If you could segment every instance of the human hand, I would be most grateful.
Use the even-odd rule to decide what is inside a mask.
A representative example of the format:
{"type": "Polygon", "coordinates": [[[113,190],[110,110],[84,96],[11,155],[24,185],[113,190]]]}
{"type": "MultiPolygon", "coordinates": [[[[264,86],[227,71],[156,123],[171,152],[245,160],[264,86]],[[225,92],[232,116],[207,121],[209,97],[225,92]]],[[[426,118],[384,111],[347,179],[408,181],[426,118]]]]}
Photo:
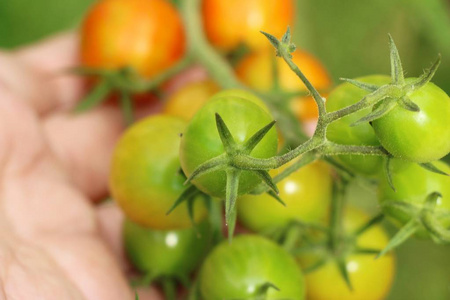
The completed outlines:
{"type": "MultiPolygon", "coordinates": [[[[133,299],[134,295],[127,284],[125,276],[127,265],[123,258],[120,237],[122,216],[116,207],[110,205],[97,208],[92,204],[92,199],[98,199],[106,195],[110,156],[114,145],[124,127],[121,114],[117,107],[103,106],[81,115],[73,115],[70,110],[83,94],[83,85],[80,79],[67,74],[67,69],[77,64],[77,41],[75,35],[70,34],[57,37],[43,43],[11,53],[0,52],[0,289],[0,299],[121,299],[133,299]]],[[[146,289],[139,292],[140,299],[162,299],[155,290],[146,289]]]]}

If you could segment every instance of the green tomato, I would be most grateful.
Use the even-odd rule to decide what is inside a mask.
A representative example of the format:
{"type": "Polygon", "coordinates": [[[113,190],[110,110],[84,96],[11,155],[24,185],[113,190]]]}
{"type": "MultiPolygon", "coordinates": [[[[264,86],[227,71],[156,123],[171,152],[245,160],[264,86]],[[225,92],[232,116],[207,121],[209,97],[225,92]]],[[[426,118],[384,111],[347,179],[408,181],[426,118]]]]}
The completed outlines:
{"type": "MultiPolygon", "coordinates": [[[[402,201],[414,205],[419,209],[423,207],[425,199],[433,192],[439,192],[442,196],[438,201],[436,207],[437,211],[450,211],[450,177],[434,173],[423,168],[416,164],[400,160],[392,160],[392,179],[396,192],[391,188],[385,176],[380,180],[379,191],[379,198],[380,204],[388,203],[394,201],[402,201]]],[[[392,218],[402,225],[408,222],[412,217],[398,209],[390,207],[385,207],[384,212],[392,218]]],[[[438,161],[434,162],[435,166],[445,172],[450,173],[450,167],[443,162],[438,161]]],[[[424,228],[416,234],[423,237],[428,236],[424,228]]],[[[446,226],[450,225],[450,221],[447,221],[448,224],[442,224],[446,226]]]]}
{"type": "MultiPolygon", "coordinates": [[[[182,137],[180,151],[181,166],[187,177],[201,164],[224,153],[224,148],[216,126],[215,113],[218,113],[223,119],[229,129],[237,144],[243,144],[255,133],[272,121],[272,117],[259,106],[246,99],[230,94],[230,95],[211,100],[202,107],[193,118],[189,124],[182,137]]],[[[208,173],[193,180],[193,184],[202,191],[212,196],[217,197],[224,198],[226,186],[226,172],[221,170],[208,173]]],[[[277,146],[278,142],[276,129],[272,128],[253,150],[250,156],[258,158],[268,158],[274,156],[277,152],[277,146]]],[[[239,183],[239,194],[247,193],[262,181],[260,178],[248,171],[242,171],[239,183]]]]}
{"type": "MultiPolygon", "coordinates": [[[[286,225],[293,220],[300,220],[306,222],[322,223],[327,215],[332,194],[332,180],[330,168],[324,162],[315,162],[305,166],[291,174],[277,184],[280,192],[279,195],[286,204],[286,206],[282,205],[266,193],[258,195],[245,195],[239,198],[237,202],[239,219],[244,226],[254,231],[261,232],[265,232],[275,227],[281,227],[286,225]]],[[[288,164],[278,169],[271,171],[271,175],[275,175],[283,170],[290,165],[288,164]]]]}
{"type": "Polygon", "coordinates": [[[123,231],[123,235],[126,253],[135,267],[143,273],[156,277],[164,276],[171,277],[179,276],[184,277],[190,274],[198,265],[206,253],[210,243],[210,234],[208,222],[202,222],[195,228],[190,228],[174,230],[155,230],[142,227],[126,218],[124,224],[123,231]]]}
{"type": "Polygon", "coordinates": [[[269,287],[266,299],[288,299],[295,300],[305,298],[304,278],[294,259],[283,249],[271,241],[257,235],[244,235],[235,237],[232,243],[225,241],[218,245],[206,258],[201,268],[199,278],[199,288],[203,299],[254,299],[258,289],[267,283],[271,283],[278,287],[279,291],[269,287]]]}
{"type": "MultiPolygon", "coordinates": [[[[327,131],[327,138],[336,143],[347,145],[356,145],[381,146],[377,138],[373,129],[369,123],[360,124],[351,128],[350,125],[371,112],[371,108],[366,108],[338,120],[329,125],[327,131]]],[[[326,103],[327,112],[333,112],[356,103],[369,93],[368,92],[349,83],[343,83],[337,87],[330,93],[326,103]]],[[[338,157],[340,162],[353,171],[365,175],[373,175],[379,172],[382,163],[382,158],[374,156],[342,155],[338,157]]],[[[390,77],[382,75],[373,75],[365,77],[357,78],[355,80],[378,85],[382,85],[390,83],[390,77]]]]}
{"type": "MultiPolygon", "coordinates": [[[[185,179],[180,173],[179,155],[180,135],[186,127],[186,123],[180,119],[164,115],[160,115],[147,118],[133,125],[126,131],[117,144],[113,155],[109,182],[111,195],[130,219],[143,226],[155,229],[177,229],[191,227],[191,221],[187,212],[186,203],[182,205],[167,216],[166,213],[186,187],[183,183],[185,179]]],[[[194,201],[194,217],[196,222],[200,221],[206,217],[207,210],[203,201],[194,201]]]]}
{"type": "Polygon", "coordinates": [[[270,114],[270,112],[267,106],[262,99],[261,99],[253,93],[249,91],[240,89],[227,89],[219,92],[213,95],[212,99],[226,98],[231,96],[232,97],[239,97],[243,99],[248,100],[258,105],[259,106],[268,113],[270,114]]]}
{"type": "MultiPolygon", "coordinates": [[[[444,91],[434,84],[430,82],[418,90],[408,95],[409,99],[420,107],[420,112],[413,112],[405,109],[398,105],[382,117],[372,122],[374,130],[382,146],[394,156],[403,159],[421,163],[434,161],[442,158],[450,152],[450,99],[444,91]]],[[[414,80],[414,78],[408,78],[406,82],[414,80]]]]}

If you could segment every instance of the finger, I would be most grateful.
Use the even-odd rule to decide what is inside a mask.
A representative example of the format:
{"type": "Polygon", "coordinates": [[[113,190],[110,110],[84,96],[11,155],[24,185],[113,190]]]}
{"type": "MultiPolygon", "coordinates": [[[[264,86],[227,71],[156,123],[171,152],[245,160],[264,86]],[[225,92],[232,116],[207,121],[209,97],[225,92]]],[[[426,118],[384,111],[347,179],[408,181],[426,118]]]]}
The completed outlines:
{"type": "MultiPolygon", "coordinates": [[[[102,106],[82,114],[73,114],[69,112],[53,115],[44,121],[44,128],[50,146],[63,165],[70,173],[76,186],[87,196],[94,201],[107,196],[108,186],[109,166],[115,144],[125,128],[122,114],[117,106],[111,105],[102,105],[102,106]]],[[[139,108],[137,112],[137,118],[141,118],[147,116],[160,110],[158,106],[150,104],[139,108]]]]}
{"type": "Polygon", "coordinates": [[[72,107],[76,101],[80,98],[83,90],[83,83],[80,77],[74,76],[67,71],[78,64],[78,37],[73,33],[61,35],[45,40],[41,43],[18,50],[13,53],[5,54],[2,61],[8,60],[7,67],[2,71],[3,75],[0,80],[8,83],[11,90],[23,99],[40,115],[46,114],[54,110],[72,107]]]}

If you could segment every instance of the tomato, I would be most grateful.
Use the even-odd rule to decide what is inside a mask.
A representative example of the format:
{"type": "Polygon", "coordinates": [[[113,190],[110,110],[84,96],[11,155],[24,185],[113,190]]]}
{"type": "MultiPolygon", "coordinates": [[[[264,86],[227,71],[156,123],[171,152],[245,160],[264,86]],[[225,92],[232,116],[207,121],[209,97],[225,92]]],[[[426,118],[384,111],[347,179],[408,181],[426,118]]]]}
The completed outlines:
{"type": "Polygon", "coordinates": [[[167,68],[176,62],[183,55],[185,40],[181,19],[174,7],[168,1],[160,0],[104,0],[97,3],[92,7],[83,24],[81,32],[81,59],[83,66],[99,68],[116,69],[127,66],[133,67],[142,77],[151,77],[167,68]]]}
{"type": "Polygon", "coordinates": [[[270,114],[270,110],[269,109],[263,100],[250,91],[239,89],[225,89],[215,94],[212,98],[212,99],[225,98],[230,96],[233,97],[238,97],[252,102],[260,107],[265,111],[270,114]]]}
{"type": "Polygon", "coordinates": [[[190,83],[184,86],[169,97],[164,105],[163,112],[172,115],[179,117],[187,121],[189,121],[194,115],[209,99],[214,94],[220,90],[217,84],[210,80],[201,81],[190,83]]]}
{"type": "MultiPolygon", "coordinates": [[[[236,67],[237,74],[241,81],[250,87],[262,92],[269,92],[273,86],[272,61],[275,52],[271,49],[265,51],[261,51],[247,55],[236,67]]],[[[304,51],[298,49],[292,53],[293,57],[293,62],[299,66],[305,75],[315,88],[320,90],[327,89],[331,86],[331,80],[324,67],[315,57],[304,51]]],[[[283,60],[277,58],[277,64],[280,86],[282,90],[290,92],[299,92],[303,91],[307,92],[307,88],[283,60]]],[[[296,115],[302,120],[309,120],[318,118],[318,110],[313,97],[295,97],[291,102],[291,106],[296,115]]]]}
{"type": "MultiPolygon", "coordinates": [[[[392,254],[388,254],[375,260],[373,255],[352,253],[352,248],[350,247],[346,256],[346,265],[352,285],[353,290],[349,289],[346,283],[333,260],[330,260],[317,269],[305,275],[307,298],[311,300],[327,300],[331,299],[348,300],[364,299],[365,300],[375,300],[384,299],[391,287],[395,270],[395,261],[392,254]]],[[[355,246],[363,248],[382,249],[388,244],[388,236],[381,225],[375,225],[357,237],[355,246]]],[[[368,216],[357,210],[348,210],[343,221],[346,232],[354,231],[368,221],[368,216]]],[[[299,261],[302,267],[307,267],[312,265],[324,256],[329,255],[326,251],[303,254],[299,257],[299,261]]]]}
{"type": "MultiPolygon", "coordinates": [[[[230,93],[229,95],[211,100],[200,109],[190,122],[181,139],[180,156],[182,169],[188,177],[198,166],[207,161],[224,153],[223,145],[216,126],[215,113],[218,113],[223,119],[237,144],[242,144],[250,138],[254,134],[273,120],[271,116],[259,106],[244,98],[230,93]]],[[[224,198],[225,194],[226,180],[226,176],[225,171],[219,170],[196,178],[193,181],[197,188],[212,196],[224,198]]],[[[273,127],[253,150],[251,156],[259,158],[266,158],[274,156],[277,151],[277,132],[273,127]]],[[[261,182],[259,177],[247,171],[243,171],[240,177],[239,186],[239,193],[242,194],[247,192],[261,182]]]]}
{"type": "Polygon", "coordinates": [[[195,269],[205,255],[209,245],[210,239],[209,224],[205,222],[200,223],[196,229],[192,227],[183,229],[173,230],[157,230],[144,228],[126,218],[123,228],[123,234],[126,252],[132,263],[139,270],[155,278],[163,276],[185,277],[195,269]]]}
{"type": "Polygon", "coordinates": [[[257,290],[262,287],[265,283],[271,283],[278,287],[279,291],[272,288],[268,289],[267,297],[261,299],[304,299],[305,292],[303,275],[292,257],[283,249],[271,241],[259,236],[253,235],[242,235],[234,238],[232,243],[225,241],[218,245],[208,256],[205,260],[201,268],[199,276],[199,288],[203,299],[254,299],[256,295],[257,290]]]}
{"type": "MultiPolygon", "coordinates": [[[[332,194],[332,179],[330,169],[325,163],[319,162],[315,162],[305,166],[291,174],[286,178],[277,184],[280,192],[279,195],[286,204],[286,208],[266,193],[258,195],[245,195],[239,198],[237,203],[238,207],[238,216],[242,224],[249,229],[260,232],[269,230],[275,227],[281,227],[286,225],[292,220],[296,219],[307,222],[314,222],[318,223],[323,221],[327,214],[332,194]]],[[[282,167],[270,172],[272,176],[275,176],[289,166],[289,163],[282,167]]]]}
{"type": "MultiPolygon", "coordinates": [[[[336,143],[348,145],[356,145],[381,146],[372,127],[369,123],[365,123],[352,127],[350,125],[371,112],[371,108],[366,108],[338,120],[329,125],[327,131],[327,138],[336,143]]],[[[356,103],[369,93],[349,83],[343,83],[331,91],[326,103],[327,112],[333,112],[356,103]]],[[[366,175],[373,175],[379,172],[383,160],[381,157],[371,156],[342,155],[338,157],[343,164],[350,169],[358,173],[366,175]]],[[[364,77],[357,78],[357,80],[368,83],[379,85],[389,84],[391,80],[390,77],[382,75],[372,75],[364,77]]]]}
{"type": "MultiPolygon", "coordinates": [[[[380,180],[379,190],[379,200],[381,204],[388,203],[394,201],[399,201],[408,203],[420,208],[424,205],[424,202],[428,195],[434,192],[439,192],[442,196],[436,204],[436,211],[440,211],[445,212],[450,210],[450,177],[431,172],[421,167],[416,164],[400,160],[393,160],[391,163],[391,168],[392,181],[396,191],[391,188],[385,176],[380,180]]],[[[384,211],[386,214],[401,224],[408,222],[412,217],[395,208],[385,206],[384,211]]],[[[433,163],[436,167],[445,172],[450,173],[450,167],[443,162],[438,161],[433,163]]],[[[416,234],[423,237],[428,236],[425,229],[420,229],[416,234]]],[[[445,226],[450,226],[450,221],[446,221],[445,226]]]]}
{"type": "MultiPolygon", "coordinates": [[[[187,213],[186,205],[183,204],[168,215],[166,213],[180,194],[186,188],[183,183],[185,179],[180,173],[179,152],[180,136],[186,126],[185,122],[174,117],[163,115],[149,117],[135,124],[126,131],[117,144],[113,155],[109,182],[111,194],[127,216],[133,221],[141,225],[155,229],[177,229],[190,227],[191,223],[187,213]]],[[[194,208],[194,216],[196,221],[202,220],[206,215],[206,209],[202,201],[195,201],[194,208]]]]}
{"type": "MultiPolygon", "coordinates": [[[[430,82],[418,90],[408,95],[411,101],[419,106],[421,112],[413,112],[405,109],[397,105],[392,110],[382,117],[373,121],[372,124],[381,145],[394,156],[400,158],[416,162],[429,162],[440,159],[450,152],[450,128],[448,119],[450,115],[450,99],[446,93],[434,84],[430,82]]],[[[407,78],[406,83],[416,80],[413,78],[407,78]]]]}
{"type": "Polygon", "coordinates": [[[202,8],[204,26],[207,37],[214,46],[225,51],[229,51],[237,48],[240,44],[244,44],[253,50],[272,47],[266,38],[259,31],[264,31],[278,37],[283,35],[289,25],[293,23],[294,4],[292,0],[249,0],[245,1],[237,0],[204,0],[202,8]]]}

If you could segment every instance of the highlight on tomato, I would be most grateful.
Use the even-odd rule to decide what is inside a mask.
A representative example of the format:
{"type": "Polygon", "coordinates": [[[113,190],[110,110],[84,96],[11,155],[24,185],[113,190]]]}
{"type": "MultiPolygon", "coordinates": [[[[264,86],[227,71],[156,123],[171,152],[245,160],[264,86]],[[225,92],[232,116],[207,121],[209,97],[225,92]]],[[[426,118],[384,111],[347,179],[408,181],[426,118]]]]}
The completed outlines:
{"type": "Polygon", "coordinates": [[[284,299],[301,300],[305,298],[304,278],[300,269],[291,255],[272,241],[256,235],[242,235],[234,238],[232,242],[224,241],[213,249],[211,253],[207,256],[200,270],[198,285],[200,294],[203,299],[284,299]]]}
{"type": "Polygon", "coordinates": [[[131,67],[140,75],[146,78],[154,76],[174,64],[184,53],[185,44],[184,29],[178,12],[169,1],[163,0],[102,0],[93,5],[82,25],[81,34],[81,61],[83,66],[87,67],[116,70],[125,67],[131,67]]]}
{"type": "Polygon", "coordinates": [[[244,45],[253,50],[263,49],[271,47],[267,40],[260,32],[262,30],[277,36],[283,35],[288,25],[293,25],[294,2],[291,0],[249,0],[245,1],[237,0],[202,0],[202,11],[204,30],[210,42],[219,49],[227,52],[235,49],[240,45],[244,45]]]}
{"type": "MultiPolygon", "coordinates": [[[[179,229],[191,227],[192,223],[189,216],[185,202],[169,215],[165,215],[175,201],[186,188],[184,184],[185,178],[180,172],[180,162],[179,155],[180,135],[186,128],[186,121],[167,115],[154,115],[136,123],[125,132],[115,147],[111,164],[109,183],[112,198],[117,202],[128,218],[142,226],[157,229],[179,229]]],[[[194,219],[196,223],[205,218],[207,211],[204,201],[200,198],[194,202],[194,219]]]]}
{"type": "MultiPolygon", "coordinates": [[[[329,166],[322,162],[318,161],[301,168],[288,176],[277,184],[279,191],[279,196],[287,206],[282,205],[266,193],[258,195],[244,195],[239,198],[237,202],[238,208],[238,217],[242,225],[247,228],[257,232],[267,232],[276,228],[284,227],[294,220],[315,223],[323,223],[328,215],[329,206],[332,195],[332,188],[333,182],[329,166]]],[[[280,168],[269,172],[274,177],[292,164],[287,164],[280,168]]]]}
{"type": "Polygon", "coordinates": [[[128,219],[125,219],[123,227],[123,236],[125,248],[128,257],[135,267],[147,277],[155,279],[162,277],[172,277],[178,279],[183,279],[196,269],[206,254],[211,242],[210,224],[204,220],[195,227],[172,230],[157,230],[143,227],[135,223],[128,219]]]}
{"type": "MultiPolygon", "coordinates": [[[[272,90],[274,84],[272,60],[276,58],[276,63],[279,80],[280,88],[282,92],[303,92],[307,93],[307,88],[283,60],[275,57],[272,49],[267,50],[249,54],[242,59],[236,67],[236,72],[240,80],[248,86],[256,90],[263,92],[268,92],[272,90]]],[[[325,68],[319,60],[307,52],[299,49],[292,53],[293,57],[293,61],[296,65],[301,66],[301,70],[316,89],[321,90],[325,90],[331,88],[331,80],[325,68]]],[[[311,96],[295,97],[291,100],[291,108],[299,119],[305,121],[317,119],[318,115],[317,105],[311,96]]]]}

